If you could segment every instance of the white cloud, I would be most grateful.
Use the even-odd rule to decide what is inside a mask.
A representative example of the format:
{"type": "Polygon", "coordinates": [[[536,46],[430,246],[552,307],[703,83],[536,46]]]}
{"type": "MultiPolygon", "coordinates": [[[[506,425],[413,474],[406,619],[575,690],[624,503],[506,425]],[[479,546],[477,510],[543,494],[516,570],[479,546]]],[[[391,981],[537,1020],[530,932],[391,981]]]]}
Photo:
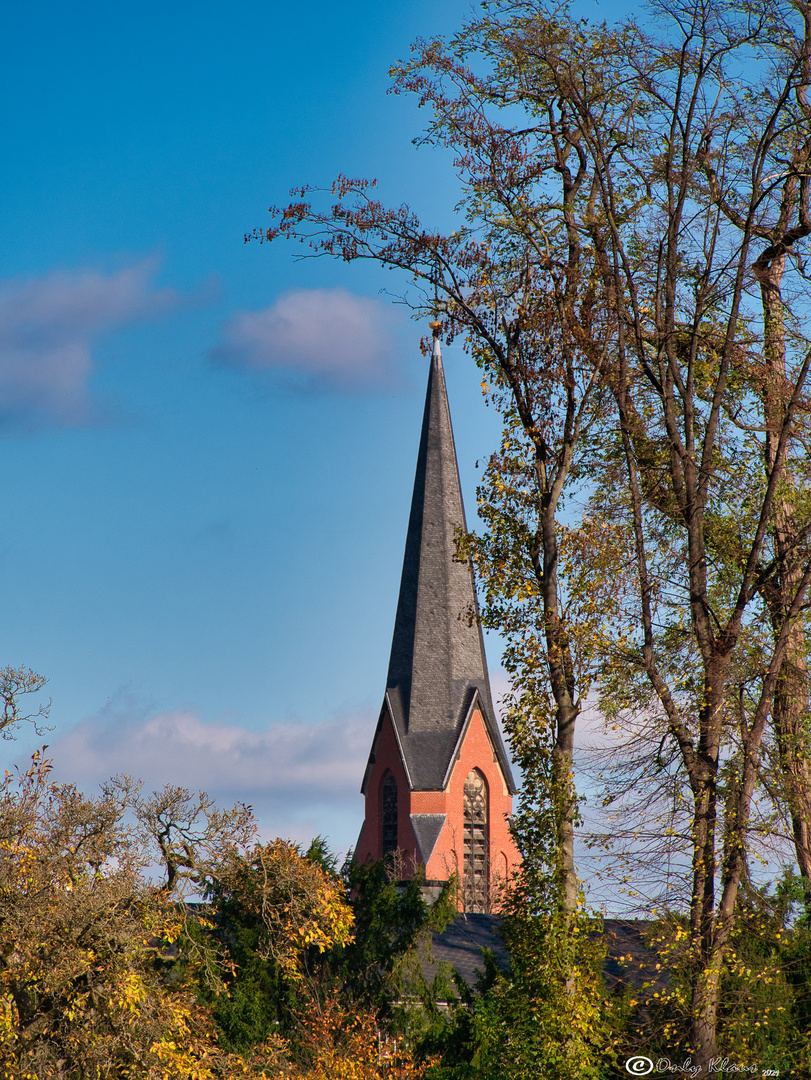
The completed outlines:
{"type": "Polygon", "coordinates": [[[260,311],[236,311],[223,328],[223,342],[210,353],[220,363],[257,373],[270,371],[283,372],[294,385],[346,388],[391,383],[394,370],[390,361],[393,348],[390,333],[394,318],[389,306],[376,299],[358,296],[342,288],[328,289],[294,289],[280,295],[272,305],[260,311]]]}
{"type": "Polygon", "coordinates": [[[95,337],[122,325],[158,314],[179,303],[178,293],[170,289],[156,289],[152,283],[158,266],[153,258],[111,274],[94,271],[56,271],[35,280],[10,279],[0,283],[0,427],[36,427],[51,423],[60,426],[81,426],[95,420],[94,402],[88,387],[93,370],[92,344],[95,337]]]}
{"type": "Polygon", "coordinates": [[[122,694],[98,714],[77,726],[53,743],[47,753],[55,759],[55,775],[90,792],[111,775],[126,773],[142,780],[147,790],[159,789],[166,783],[205,790],[223,806],[239,802],[252,804],[264,837],[280,835],[305,843],[317,833],[327,834],[342,851],[354,843],[362,820],[363,804],[359,790],[377,718],[372,715],[339,714],[317,724],[290,722],[272,724],[265,732],[255,732],[224,719],[206,723],[190,708],[149,714],[137,703],[122,694]]]}

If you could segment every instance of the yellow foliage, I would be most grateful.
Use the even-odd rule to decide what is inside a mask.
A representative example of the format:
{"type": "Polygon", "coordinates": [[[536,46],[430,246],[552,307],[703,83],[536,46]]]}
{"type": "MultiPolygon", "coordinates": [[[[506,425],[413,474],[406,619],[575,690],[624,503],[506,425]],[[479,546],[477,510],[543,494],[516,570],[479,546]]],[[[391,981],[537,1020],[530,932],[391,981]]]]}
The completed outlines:
{"type": "Polygon", "coordinates": [[[362,1013],[349,1016],[337,998],[332,997],[322,1001],[312,1001],[301,1019],[306,1035],[307,1063],[295,1069],[291,1075],[296,1080],[418,1080],[425,1075],[430,1063],[417,1063],[401,1041],[383,1036],[372,1013],[362,1013]]]}
{"type": "Polygon", "coordinates": [[[300,962],[303,951],[314,946],[320,953],[336,945],[345,945],[351,938],[354,914],[345,899],[342,883],[322,871],[315,863],[301,857],[294,845],[278,838],[267,845],[257,844],[247,858],[234,858],[221,875],[220,884],[224,894],[238,897],[243,910],[256,916],[265,927],[265,942],[262,948],[279,963],[289,978],[297,979],[300,975],[300,962]]]}

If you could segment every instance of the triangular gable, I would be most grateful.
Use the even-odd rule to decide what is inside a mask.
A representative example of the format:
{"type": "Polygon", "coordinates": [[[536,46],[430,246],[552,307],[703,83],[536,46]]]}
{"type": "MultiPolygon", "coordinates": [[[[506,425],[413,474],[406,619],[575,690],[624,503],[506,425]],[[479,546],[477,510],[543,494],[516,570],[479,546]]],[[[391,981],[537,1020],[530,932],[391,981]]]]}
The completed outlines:
{"type": "Polygon", "coordinates": [[[401,763],[410,789],[413,788],[408,762],[405,755],[397,724],[394,719],[394,715],[391,702],[388,694],[386,694],[376,728],[360,791],[366,796],[368,783],[376,760],[376,752],[384,721],[388,717],[396,742],[401,763]]]}
{"type": "Polygon", "coordinates": [[[374,740],[361,791],[365,794],[369,775],[375,759],[375,752],[384,716],[388,715],[393,729],[401,762],[411,790],[444,790],[448,784],[453,766],[458,756],[476,707],[481,714],[495,760],[498,764],[508,791],[513,795],[517,791],[509,761],[500,732],[484,696],[476,686],[469,686],[462,700],[462,708],[456,722],[447,728],[431,732],[415,732],[407,730],[396,690],[387,692],[374,740]]]}
{"type": "Polygon", "coordinates": [[[511,795],[516,794],[517,790],[500,731],[494,719],[487,708],[483,697],[476,689],[470,701],[466,716],[461,728],[453,751],[448,762],[442,784],[443,790],[449,782],[453,768],[459,756],[474,713],[477,707],[483,719],[484,727],[490,743],[494,759],[498,764],[503,776],[506,787],[511,795]]]}

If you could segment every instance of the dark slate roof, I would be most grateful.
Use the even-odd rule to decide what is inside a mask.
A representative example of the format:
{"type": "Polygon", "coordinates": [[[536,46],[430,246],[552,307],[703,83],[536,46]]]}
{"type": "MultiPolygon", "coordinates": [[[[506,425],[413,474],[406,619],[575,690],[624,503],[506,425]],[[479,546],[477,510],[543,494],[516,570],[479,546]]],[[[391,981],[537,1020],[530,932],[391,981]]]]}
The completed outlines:
{"type": "Polygon", "coordinates": [[[484,972],[482,949],[489,949],[502,969],[506,972],[509,967],[509,955],[499,932],[500,919],[495,915],[466,913],[453,919],[441,934],[433,933],[431,947],[431,961],[423,963],[424,974],[430,978],[436,974],[441,964],[449,964],[464,980],[471,989],[475,987],[477,980],[484,972]]]}
{"type": "MultiPolygon", "coordinates": [[[[464,980],[473,989],[483,970],[482,949],[490,949],[503,970],[509,970],[509,954],[499,932],[500,918],[494,915],[468,914],[455,917],[441,934],[432,934],[431,961],[422,963],[424,972],[428,978],[436,974],[441,963],[449,964],[464,980]]],[[[606,988],[610,991],[617,987],[627,986],[635,990],[645,988],[662,991],[667,985],[668,973],[662,970],[658,954],[646,944],[646,937],[654,924],[645,920],[624,920],[605,918],[603,922],[601,935],[607,949],[603,970],[606,988]]]]}
{"type": "Polygon", "coordinates": [[[439,341],[435,333],[387,682],[387,699],[412,789],[443,790],[476,695],[496,754],[511,793],[516,789],[493,709],[471,563],[455,560],[457,535],[466,525],[439,341]]]}
{"type": "Polygon", "coordinates": [[[661,991],[668,985],[668,972],[662,968],[659,956],[646,942],[649,933],[656,923],[646,920],[616,919],[605,918],[603,922],[603,938],[608,949],[603,969],[604,979],[609,990],[617,986],[629,986],[637,990],[646,986],[661,991]]]}
{"type": "Polygon", "coordinates": [[[441,831],[445,824],[447,815],[440,813],[411,813],[410,820],[419,846],[421,861],[427,865],[441,831]]]}

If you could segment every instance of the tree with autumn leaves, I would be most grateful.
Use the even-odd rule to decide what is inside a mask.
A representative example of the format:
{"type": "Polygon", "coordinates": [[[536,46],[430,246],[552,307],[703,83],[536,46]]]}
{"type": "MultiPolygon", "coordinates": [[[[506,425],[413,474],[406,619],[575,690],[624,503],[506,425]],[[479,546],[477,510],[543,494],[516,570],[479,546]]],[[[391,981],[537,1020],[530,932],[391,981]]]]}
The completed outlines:
{"type": "MultiPolygon", "coordinates": [[[[414,94],[429,116],[423,142],[451,149],[460,185],[457,226],[450,234],[427,229],[408,206],[386,207],[369,181],[339,178],[322,203],[316,190],[304,187],[255,237],[301,239],[311,255],[370,260],[405,273],[414,310],[444,317],[449,336],[461,335],[479,367],[485,392],[505,417],[503,443],[490,459],[480,493],[484,532],[463,542],[476,561],[485,595],[483,620],[503,632],[513,687],[507,721],[511,745],[528,778],[516,821],[527,864],[527,900],[556,913],[558,933],[577,930],[579,883],[573,852],[579,811],[573,764],[575,726],[587,700],[594,701],[620,740],[605,778],[605,801],[621,815],[604,832],[629,894],[676,919],[686,997],[674,1048],[689,1052],[703,1073],[732,1040],[724,988],[737,968],[736,934],[744,899],[758,896],[757,859],[793,859],[801,892],[811,896],[811,790],[807,634],[811,555],[808,286],[807,246],[811,228],[811,7],[803,0],[658,0],[646,25],[633,18],[595,26],[541,0],[490,0],[450,40],[426,39],[393,71],[395,92],[414,94]]],[[[560,977],[574,992],[574,965],[560,977]]]]}
{"type": "Polygon", "coordinates": [[[308,858],[287,842],[256,843],[252,818],[244,806],[220,811],[207,796],[169,787],[144,799],[138,785],[125,778],[109,782],[98,797],[83,796],[73,785],[53,782],[50,762],[38,753],[27,772],[6,775],[0,790],[0,1074],[9,1080],[120,1077],[190,1080],[285,1077],[309,1080],[375,1080],[379,1077],[417,1077],[423,1071],[400,1044],[383,1053],[375,1010],[347,996],[336,979],[325,990],[310,976],[319,956],[348,949],[353,943],[353,916],[343,881],[318,858],[318,845],[308,858]],[[265,977],[252,1004],[255,1009],[274,1012],[286,1021],[253,1028],[227,1008],[249,962],[261,967],[265,977]],[[146,871],[158,851],[163,855],[164,880],[154,884],[146,871]],[[182,884],[191,883],[207,900],[188,901],[182,884]],[[239,948],[246,932],[252,936],[250,950],[239,948]]]}
{"type": "MultiPolygon", "coordinates": [[[[780,1068],[809,1069],[808,942],[790,923],[790,900],[811,909],[811,771],[807,647],[811,539],[807,242],[811,231],[811,9],[805,0],[658,0],[652,21],[591,25],[539,0],[491,0],[449,41],[425,40],[394,71],[394,92],[415,94],[430,116],[424,141],[451,149],[460,181],[459,225],[450,234],[426,229],[409,207],[386,208],[369,181],[340,178],[324,197],[306,187],[257,236],[305,240],[312,254],[373,261],[404,272],[415,310],[443,317],[449,336],[461,335],[477,363],[484,392],[504,417],[504,432],[479,489],[482,532],[459,540],[478,566],[484,621],[504,634],[512,686],[505,725],[525,780],[514,826],[526,862],[507,919],[514,963],[460,1019],[460,1046],[436,1076],[528,1076],[596,1076],[612,1047],[647,1046],[688,1054],[704,1074],[719,1054],[781,1052],[780,1068]],[[607,823],[593,831],[622,873],[617,883],[649,915],[662,913],[655,944],[673,977],[668,989],[612,1014],[604,1007],[587,947],[574,845],[579,816],[574,734],[587,701],[596,705],[608,724],[602,778],[607,823]],[[757,869],[791,857],[795,872],[769,892],[757,869]]],[[[378,1075],[373,1070],[412,1068],[405,1057],[380,1058],[368,1008],[352,1027],[337,996],[340,966],[316,962],[341,936],[340,894],[283,848],[255,849],[239,835],[222,860],[211,838],[246,823],[176,789],[146,800],[126,783],[111,786],[96,803],[50,784],[41,764],[4,794],[2,914],[3,1051],[8,1075],[198,1075],[378,1075]],[[139,827],[167,867],[164,888],[147,887],[140,868],[139,827]],[[176,891],[186,882],[210,892],[211,910],[180,905],[176,891]],[[251,1011],[260,984],[271,1004],[261,1016],[251,1011]],[[295,1033],[315,1041],[296,1059],[295,1033]],[[53,931],[68,947],[49,958],[53,931]],[[287,1035],[270,1031],[284,1016],[287,1035]]],[[[360,986],[364,967],[347,965],[360,986]]]]}

